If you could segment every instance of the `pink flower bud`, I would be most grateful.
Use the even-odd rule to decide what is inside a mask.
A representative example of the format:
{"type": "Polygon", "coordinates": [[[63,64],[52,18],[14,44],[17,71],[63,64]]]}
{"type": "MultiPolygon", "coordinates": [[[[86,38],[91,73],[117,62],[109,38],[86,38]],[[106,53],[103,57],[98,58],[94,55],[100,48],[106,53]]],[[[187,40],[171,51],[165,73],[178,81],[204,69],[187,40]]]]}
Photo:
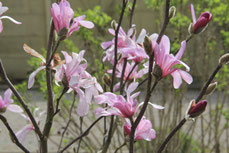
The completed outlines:
{"type": "Polygon", "coordinates": [[[207,105],[207,101],[206,100],[202,100],[204,101],[201,101],[196,104],[195,105],[195,101],[193,101],[191,108],[190,107],[188,114],[191,115],[189,116],[193,118],[198,116],[203,112],[204,112],[207,105]]]}
{"type": "Polygon", "coordinates": [[[192,31],[191,31],[192,33],[197,34],[201,32],[206,28],[208,24],[211,20],[212,19],[212,15],[211,13],[207,11],[201,14],[197,20],[196,22],[196,20],[194,8],[192,4],[190,6],[192,17],[193,22],[192,25],[192,31]]]}

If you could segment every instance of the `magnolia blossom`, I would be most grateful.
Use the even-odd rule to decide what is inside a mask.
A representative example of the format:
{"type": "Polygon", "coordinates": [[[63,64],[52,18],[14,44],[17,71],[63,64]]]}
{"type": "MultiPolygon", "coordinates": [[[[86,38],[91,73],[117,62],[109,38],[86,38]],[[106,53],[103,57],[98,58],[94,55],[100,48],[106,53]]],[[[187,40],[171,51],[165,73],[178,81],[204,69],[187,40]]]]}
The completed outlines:
{"type": "Polygon", "coordinates": [[[89,109],[89,104],[91,103],[92,97],[99,94],[99,92],[103,92],[103,90],[99,83],[97,82],[96,78],[91,76],[86,70],[87,66],[87,62],[83,57],[85,51],[81,51],[79,54],[73,53],[72,52],[72,57],[66,52],[62,51],[63,54],[65,58],[65,64],[60,65],[57,69],[55,76],[56,83],[57,83],[63,80],[67,83],[67,85],[70,89],[71,92],[72,88],[78,94],[79,98],[79,102],[78,104],[77,111],[80,116],[83,116],[87,114],[89,109]]]}
{"type": "MultiPolygon", "coordinates": [[[[156,138],[156,132],[153,128],[152,130],[152,123],[143,116],[136,129],[135,133],[134,140],[139,140],[144,139],[148,141],[152,141],[151,140],[156,138]]],[[[126,123],[124,125],[124,130],[125,134],[129,136],[131,132],[131,123],[129,119],[126,119],[126,123]]]]}
{"type": "MultiPolygon", "coordinates": [[[[110,92],[107,92],[97,96],[96,95],[94,99],[96,104],[104,104],[104,103],[108,105],[108,108],[97,108],[96,113],[97,116],[106,116],[115,115],[120,116],[124,118],[129,118],[133,116],[136,113],[140,106],[142,106],[143,102],[138,105],[137,104],[138,102],[136,98],[139,96],[140,92],[137,92],[131,95],[132,92],[137,88],[138,84],[139,83],[134,82],[130,84],[126,90],[125,88],[127,98],[126,99],[121,95],[116,95],[110,92]]],[[[164,107],[154,104],[150,103],[150,105],[157,109],[163,109],[164,107]]]]}
{"type": "Polygon", "coordinates": [[[2,14],[8,10],[8,7],[2,6],[2,3],[0,2],[0,34],[2,32],[3,28],[2,21],[1,20],[4,19],[8,19],[12,21],[13,23],[17,24],[21,24],[21,22],[19,22],[12,18],[8,16],[2,16],[2,14]]]}
{"type": "Polygon", "coordinates": [[[156,39],[157,41],[158,34],[154,34],[149,37],[152,39],[152,45],[154,49],[154,53],[155,63],[157,65],[161,68],[162,72],[162,78],[166,77],[166,76],[171,74],[173,78],[173,85],[175,89],[179,88],[182,83],[182,79],[188,83],[189,84],[191,84],[193,80],[191,75],[190,74],[186,72],[190,70],[189,66],[184,63],[185,62],[180,61],[181,58],[184,53],[186,46],[186,41],[184,41],[181,43],[181,47],[176,55],[170,54],[170,42],[169,38],[165,35],[164,34],[159,44],[157,44],[156,39]],[[179,64],[183,65],[186,69],[186,71],[173,67],[179,64]]]}
{"type": "Polygon", "coordinates": [[[13,112],[20,113],[24,111],[17,105],[15,104],[11,104],[13,103],[13,99],[11,99],[12,91],[9,89],[7,89],[4,94],[4,100],[1,95],[0,97],[0,113],[3,112],[5,112],[7,108],[10,112],[11,111],[13,112]]]}
{"type": "MultiPolygon", "coordinates": [[[[25,118],[29,123],[16,133],[17,139],[18,137],[19,142],[23,142],[28,134],[35,129],[29,117],[23,114],[20,115],[25,118]]],[[[40,124],[41,118],[45,112],[44,111],[40,112],[39,113],[39,108],[35,108],[34,113],[33,111],[33,116],[38,125],[40,124]]]]}
{"type": "Polygon", "coordinates": [[[212,14],[211,13],[207,11],[201,14],[197,20],[196,19],[194,8],[194,7],[191,3],[190,8],[192,17],[192,21],[193,21],[191,26],[192,30],[190,32],[195,34],[199,34],[198,33],[203,31],[207,26],[209,22],[210,22],[212,18],[212,14]]]}
{"type": "Polygon", "coordinates": [[[52,4],[52,8],[50,8],[51,13],[53,20],[55,28],[58,34],[63,28],[64,28],[68,30],[67,36],[70,36],[74,31],[78,31],[81,25],[82,26],[90,29],[94,27],[94,25],[92,22],[83,20],[87,17],[85,15],[78,17],[75,18],[73,19],[74,14],[74,12],[70,6],[69,2],[66,0],[61,0],[59,4],[55,3],[52,4]],[[73,21],[71,24],[72,18],[73,20],[73,21]]]}
{"type": "MultiPolygon", "coordinates": [[[[145,52],[140,42],[141,41],[143,37],[141,36],[145,35],[145,30],[143,29],[138,38],[136,42],[135,37],[135,32],[134,28],[130,28],[127,34],[125,32],[122,28],[123,27],[120,27],[118,35],[118,39],[117,50],[118,56],[121,56],[122,54],[122,59],[125,58],[129,59],[127,60],[132,60],[136,62],[140,62],[143,60],[148,58],[148,56],[145,52]]],[[[106,55],[103,59],[103,61],[105,61],[107,60],[113,64],[114,62],[115,41],[115,38],[114,37],[112,41],[103,42],[101,45],[103,49],[106,49],[106,55]]],[[[114,36],[115,36],[115,30],[113,29],[109,29],[108,32],[114,36]]]]}

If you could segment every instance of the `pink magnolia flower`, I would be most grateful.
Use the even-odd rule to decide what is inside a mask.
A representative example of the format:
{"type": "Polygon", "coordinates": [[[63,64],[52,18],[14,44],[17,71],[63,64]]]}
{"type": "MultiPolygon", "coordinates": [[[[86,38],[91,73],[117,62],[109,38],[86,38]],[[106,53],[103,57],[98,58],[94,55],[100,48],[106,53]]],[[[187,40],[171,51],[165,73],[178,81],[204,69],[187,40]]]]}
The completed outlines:
{"type": "MultiPolygon", "coordinates": [[[[135,140],[139,140],[144,139],[148,141],[152,141],[151,140],[156,138],[156,132],[153,128],[152,130],[152,123],[143,116],[136,129],[134,138],[135,140]]],[[[126,123],[124,125],[124,130],[125,134],[129,136],[131,132],[131,123],[129,119],[126,119],[126,123]]]]}
{"type": "Polygon", "coordinates": [[[8,10],[8,7],[2,6],[2,3],[0,2],[0,34],[2,32],[3,28],[2,21],[1,20],[4,19],[8,19],[12,21],[13,23],[17,24],[21,24],[21,22],[19,22],[12,18],[8,16],[1,16],[2,14],[8,10]]]}
{"type": "MultiPolygon", "coordinates": [[[[17,139],[18,137],[19,142],[23,142],[29,133],[35,129],[29,117],[23,114],[20,115],[25,118],[29,123],[16,133],[17,139]]],[[[40,124],[41,118],[45,112],[43,111],[44,112],[39,112],[39,108],[35,108],[35,111],[34,109],[33,115],[38,125],[40,124]]]]}
{"type": "Polygon", "coordinates": [[[88,112],[89,108],[89,104],[91,103],[92,97],[99,94],[99,92],[103,92],[103,90],[99,83],[97,82],[96,78],[91,76],[86,70],[87,66],[87,62],[83,57],[85,51],[81,51],[79,54],[73,53],[72,52],[72,57],[66,52],[62,51],[63,54],[65,58],[65,63],[58,67],[55,76],[56,83],[57,83],[62,80],[65,76],[67,83],[70,89],[70,92],[73,88],[77,93],[79,97],[79,101],[77,109],[78,114],[81,116],[85,116],[88,112]]]}
{"type": "Polygon", "coordinates": [[[190,70],[190,68],[184,62],[180,61],[181,58],[184,53],[186,46],[186,41],[184,41],[181,43],[181,47],[176,55],[170,54],[170,43],[169,39],[165,34],[162,38],[160,44],[157,44],[156,40],[157,40],[158,35],[156,34],[154,34],[149,37],[152,39],[152,45],[154,49],[154,53],[155,63],[156,64],[161,67],[162,73],[162,78],[166,77],[166,76],[171,74],[173,78],[173,85],[175,89],[179,88],[182,83],[182,79],[188,83],[189,84],[191,84],[193,80],[191,75],[189,73],[185,72],[190,70]],[[175,65],[179,65],[178,64],[184,65],[186,69],[186,71],[180,70],[182,69],[174,68],[175,65]]]}
{"type": "Polygon", "coordinates": [[[3,100],[1,95],[0,98],[0,112],[5,112],[7,108],[9,111],[15,112],[18,113],[24,112],[23,111],[20,106],[19,106],[15,104],[11,104],[13,103],[13,99],[11,99],[12,91],[9,89],[7,89],[4,94],[4,98],[3,100]]]}
{"type": "Polygon", "coordinates": [[[197,34],[201,32],[206,28],[208,24],[211,20],[212,19],[212,15],[211,13],[207,11],[201,14],[197,20],[196,19],[194,8],[193,4],[191,4],[190,7],[192,18],[193,22],[192,24],[192,28],[191,32],[195,34],[197,34]]]}
{"type": "MultiPolygon", "coordinates": [[[[110,107],[106,108],[97,108],[96,113],[97,116],[106,116],[115,115],[120,116],[124,118],[128,118],[132,117],[143,103],[142,103],[137,106],[138,101],[137,101],[136,97],[138,97],[140,93],[140,92],[135,93],[131,95],[132,92],[137,88],[138,84],[139,83],[133,82],[135,83],[131,83],[127,89],[125,89],[127,97],[126,99],[121,95],[116,95],[110,92],[107,92],[97,96],[96,95],[94,99],[96,104],[103,104],[105,103],[110,107]]],[[[164,107],[154,104],[150,103],[154,108],[159,109],[163,109],[164,107]]]]}
{"type": "MultiPolygon", "coordinates": [[[[118,35],[118,44],[117,46],[118,56],[122,55],[122,58],[120,59],[126,58],[129,60],[133,60],[136,62],[140,62],[145,59],[149,57],[148,56],[145,52],[141,45],[137,42],[141,40],[142,40],[143,33],[146,31],[142,30],[141,34],[139,36],[137,41],[135,41],[135,35],[134,28],[130,28],[127,34],[125,32],[122,28],[121,26],[118,35]]],[[[115,43],[115,39],[114,37],[112,41],[103,42],[101,45],[103,49],[106,49],[106,55],[103,59],[103,61],[105,61],[107,60],[113,64],[114,62],[114,57],[115,43]]],[[[107,30],[114,36],[115,36],[115,31],[116,30],[112,29],[107,30]]]]}
{"type": "Polygon", "coordinates": [[[70,36],[74,31],[78,31],[81,25],[82,26],[83,26],[90,29],[94,27],[94,25],[92,22],[84,20],[86,16],[85,15],[78,17],[74,18],[72,24],[71,22],[73,17],[74,16],[74,12],[70,6],[69,2],[66,0],[61,0],[59,4],[55,3],[52,4],[52,8],[50,9],[54,24],[55,28],[58,34],[61,29],[66,28],[68,31],[68,35],[66,36],[70,36]],[[69,24],[71,23],[71,25],[69,24]]]}

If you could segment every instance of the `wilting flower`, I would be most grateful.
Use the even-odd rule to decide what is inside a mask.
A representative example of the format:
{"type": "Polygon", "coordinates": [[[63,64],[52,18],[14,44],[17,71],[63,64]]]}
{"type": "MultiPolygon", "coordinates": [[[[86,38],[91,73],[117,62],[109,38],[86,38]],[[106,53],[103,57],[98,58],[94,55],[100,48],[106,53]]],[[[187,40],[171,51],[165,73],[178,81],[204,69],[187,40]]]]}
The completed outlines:
{"type": "Polygon", "coordinates": [[[79,102],[78,104],[77,111],[80,116],[83,116],[87,114],[89,109],[89,104],[91,103],[92,97],[99,94],[99,92],[103,92],[103,90],[99,83],[97,82],[96,78],[91,76],[86,70],[87,66],[87,62],[83,57],[85,51],[81,51],[79,54],[73,53],[72,52],[72,57],[66,52],[62,51],[63,54],[65,58],[66,63],[59,66],[56,71],[55,76],[56,83],[65,79],[66,84],[70,89],[71,92],[72,88],[78,94],[79,98],[79,102]]]}
{"type": "Polygon", "coordinates": [[[2,21],[1,20],[4,19],[8,19],[12,21],[13,23],[17,24],[21,24],[21,22],[19,22],[12,18],[8,16],[1,16],[2,14],[8,10],[8,7],[2,6],[2,3],[0,2],[0,34],[2,32],[3,28],[2,21]]]}
{"type": "Polygon", "coordinates": [[[196,105],[195,100],[192,100],[190,103],[186,112],[186,119],[192,119],[198,116],[202,113],[204,112],[208,102],[205,100],[199,101],[196,105]]]}
{"type": "Polygon", "coordinates": [[[24,111],[17,105],[15,104],[11,104],[13,103],[13,99],[11,99],[12,91],[9,89],[7,89],[4,94],[4,100],[1,95],[0,97],[0,113],[2,113],[6,111],[7,108],[8,110],[13,112],[20,113],[24,111]]]}
{"type": "Polygon", "coordinates": [[[181,47],[176,55],[170,54],[170,43],[169,38],[165,35],[163,35],[163,36],[160,43],[158,45],[156,41],[158,36],[157,34],[154,34],[149,37],[152,39],[152,44],[154,51],[155,64],[159,66],[161,68],[162,74],[162,78],[166,77],[166,76],[171,74],[173,78],[173,85],[175,89],[179,88],[182,83],[182,79],[188,83],[188,84],[192,83],[193,80],[191,75],[189,73],[185,72],[190,70],[190,68],[184,62],[180,61],[181,58],[184,53],[186,46],[186,41],[184,41],[181,43],[181,47]],[[187,71],[184,71],[177,68],[173,67],[179,64],[185,66],[186,70],[187,71]]]}
{"type": "MultiPolygon", "coordinates": [[[[46,65],[46,60],[43,56],[33,49],[28,46],[29,45],[24,44],[23,47],[25,51],[26,52],[31,55],[36,57],[42,60],[42,62],[40,64],[41,66],[35,70],[35,71],[30,74],[28,82],[28,87],[29,89],[33,86],[35,79],[35,75],[36,77],[37,73],[46,68],[45,63],[46,65]]],[[[56,67],[61,64],[65,62],[63,61],[62,61],[57,53],[54,56],[53,60],[51,62],[51,68],[52,70],[56,70],[56,67]]]]}
{"type": "MultiPolygon", "coordinates": [[[[148,141],[152,141],[151,140],[156,138],[156,132],[153,128],[152,130],[152,123],[143,116],[136,129],[135,133],[134,140],[139,140],[144,139],[148,141]]],[[[126,119],[126,123],[124,125],[124,130],[125,134],[129,136],[131,132],[131,123],[129,119],[126,119]]]]}
{"type": "MultiPolygon", "coordinates": [[[[16,133],[16,135],[19,141],[22,142],[23,142],[28,134],[35,129],[29,117],[23,114],[20,115],[25,118],[29,123],[16,133]]],[[[40,112],[39,113],[39,108],[35,108],[34,112],[33,113],[34,118],[38,125],[40,124],[41,118],[45,112],[44,111],[40,112]]]]}
{"type": "Polygon", "coordinates": [[[83,26],[90,29],[94,27],[94,25],[92,22],[84,20],[86,16],[84,15],[73,19],[74,14],[74,12],[70,6],[69,2],[66,0],[61,0],[59,4],[55,3],[52,4],[52,8],[50,9],[54,24],[55,28],[58,34],[64,27],[67,31],[67,36],[70,36],[74,31],[78,31],[81,25],[82,26],[83,26]],[[73,22],[71,24],[72,18],[73,20],[73,22]]]}
{"type": "MultiPolygon", "coordinates": [[[[135,37],[135,32],[134,28],[130,28],[127,34],[125,32],[122,28],[123,27],[120,27],[118,35],[118,39],[117,50],[118,57],[122,56],[121,57],[121,59],[126,58],[129,60],[132,60],[136,62],[140,62],[143,60],[148,58],[148,57],[141,45],[140,42],[142,40],[142,36],[145,35],[145,30],[143,29],[136,42],[135,37]]],[[[115,41],[115,38],[114,37],[112,41],[103,42],[101,45],[103,49],[106,49],[106,55],[103,59],[103,61],[107,60],[113,64],[114,62],[115,41]]],[[[107,30],[114,36],[115,36],[115,31],[116,30],[112,29],[107,30]]]]}
{"type": "MultiPolygon", "coordinates": [[[[138,102],[136,98],[139,96],[140,92],[135,93],[131,95],[132,92],[137,88],[138,84],[139,83],[134,82],[129,85],[127,89],[125,89],[127,97],[126,99],[121,95],[116,95],[110,92],[107,92],[97,96],[96,95],[94,99],[96,104],[102,104],[106,103],[108,106],[108,108],[97,108],[96,113],[97,116],[106,116],[115,115],[120,116],[126,118],[132,117],[143,103],[139,103],[141,104],[137,105],[138,102]]],[[[154,108],[159,109],[163,109],[164,107],[154,104],[150,103],[154,108]]]]}
{"type": "Polygon", "coordinates": [[[196,19],[194,8],[194,7],[191,3],[190,7],[192,18],[193,21],[191,27],[192,29],[189,31],[192,33],[197,34],[203,31],[204,31],[204,30],[207,26],[209,22],[210,22],[212,18],[212,14],[211,13],[207,11],[201,14],[197,20],[196,19]]]}

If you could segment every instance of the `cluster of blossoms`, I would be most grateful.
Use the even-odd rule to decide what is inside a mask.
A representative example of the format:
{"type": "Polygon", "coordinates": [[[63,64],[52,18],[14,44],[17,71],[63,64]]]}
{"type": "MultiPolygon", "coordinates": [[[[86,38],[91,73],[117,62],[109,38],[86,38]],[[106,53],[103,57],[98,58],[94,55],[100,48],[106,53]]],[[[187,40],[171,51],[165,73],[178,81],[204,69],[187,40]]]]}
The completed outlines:
{"type": "MultiPolygon", "coordinates": [[[[135,28],[130,28],[126,34],[121,26],[118,35],[117,49],[118,59],[117,68],[115,73],[117,78],[121,78],[124,63],[127,61],[123,79],[127,83],[125,87],[125,92],[126,96],[115,94],[111,92],[103,92],[101,85],[97,82],[96,78],[90,75],[86,70],[87,66],[87,62],[84,56],[85,51],[83,50],[78,53],[72,53],[71,57],[67,52],[63,51],[64,60],[62,61],[58,54],[54,54],[54,58],[51,62],[51,68],[55,74],[55,83],[59,86],[60,82],[69,92],[73,91],[76,92],[79,100],[77,108],[77,112],[79,116],[83,116],[87,115],[93,97],[96,104],[107,104],[106,108],[100,107],[96,109],[96,116],[108,116],[115,115],[124,118],[125,122],[123,126],[126,135],[130,135],[132,123],[136,119],[135,116],[144,102],[138,103],[141,92],[132,93],[139,87],[138,79],[148,72],[150,66],[154,70],[158,68],[160,69],[161,73],[160,79],[164,78],[170,74],[173,78],[173,85],[176,89],[180,87],[182,83],[182,79],[190,85],[193,81],[192,77],[188,72],[190,69],[188,65],[181,61],[181,60],[186,48],[186,41],[181,41],[181,46],[176,55],[170,54],[170,39],[165,35],[162,36],[160,43],[157,42],[158,34],[153,34],[148,36],[145,29],[142,30],[136,40],[136,32],[135,28]],[[146,53],[143,43],[145,37],[149,37],[154,57],[154,61],[152,65],[149,65],[149,61],[151,54],[146,53]],[[184,70],[174,67],[177,65],[183,65],[186,69],[184,70]]],[[[69,37],[74,31],[78,31],[81,26],[91,29],[95,25],[89,21],[85,21],[85,15],[73,18],[74,12],[67,0],[61,0],[59,4],[53,3],[50,10],[52,17],[55,30],[59,36],[69,37]]],[[[5,112],[7,109],[14,112],[20,113],[30,123],[16,134],[20,142],[23,141],[29,132],[34,130],[34,127],[30,119],[26,115],[22,114],[23,110],[17,105],[11,104],[14,102],[11,98],[12,91],[9,88],[4,95],[4,101],[0,95],[0,112],[5,112]]],[[[143,116],[136,129],[134,140],[144,139],[148,141],[153,139],[156,137],[156,133],[154,129],[152,129],[152,123],[143,116]]],[[[205,12],[196,20],[193,6],[191,4],[191,10],[193,22],[190,27],[191,27],[190,34],[196,34],[204,30],[213,16],[208,12],[205,12]]],[[[34,50],[25,44],[24,49],[26,52],[41,59],[41,66],[29,75],[28,88],[32,87],[35,81],[35,77],[39,71],[46,68],[46,61],[44,57],[34,50]]],[[[111,41],[103,42],[101,45],[106,54],[103,60],[114,64],[115,60],[115,37],[111,41]]],[[[197,104],[192,101],[186,115],[187,118],[194,118],[204,111],[208,101],[202,101],[197,104]]],[[[38,125],[41,120],[41,116],[46,112],[39,112],[39,108],[36,108],[33,115],[38,125]]],[[[7,18],[17,24],[21,24],[8,16],[0,16],[0,33],[2,30],[2,24],[1,19],[7,18]]],[[[7,11],[8,7],[2,7],[2,3],[0,1],[0,15],[7,11]]],[[[164,107],[149,102],[150,105],[157,109],[164,109],[164,107]]],[[[114,29],[108,29],[109,33],[115,36],[115,30],[117,26],[115,23],[114,29]]],[[[118,82],[114,88],[115,90],[122,88],[118,82]]],[[[112,70],[108,70],[108,73],[112,73],[112,70]]]]}

